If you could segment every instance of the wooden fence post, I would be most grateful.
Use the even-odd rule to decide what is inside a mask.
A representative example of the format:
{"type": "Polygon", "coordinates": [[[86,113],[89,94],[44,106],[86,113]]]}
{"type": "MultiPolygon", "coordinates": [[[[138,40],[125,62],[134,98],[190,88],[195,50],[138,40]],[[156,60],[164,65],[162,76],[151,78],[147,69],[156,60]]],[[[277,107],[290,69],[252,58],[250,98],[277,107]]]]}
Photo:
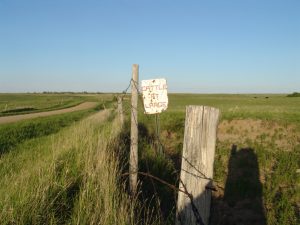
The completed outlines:
{"type": "Polygon", "coordinates": [[[123,108],[122,101],[123,101],[121,96],[118,96],[118,113],[119,115],[121,128],[123,127],[124,121],[123,108]]]}
{"type": "Polygon", "coordinates": [[[179,188],[186,191],[192,195],[192,199],[185,194],[181,192],[178,193],[176,220],[176,225],[194,225],[203,224],[208,225],[209,220],[211,197],[211,190],[207,189],[212,183],[214,158],[216,142],[216,134],[219,116],[219,110],[215,108],[204,106],[187,106],[186,111],[185,128],[184,137],[183,152],[179,188]],[[202,221],[199,220],[200,216],[202,221]]]}
{"type": "Polygon", "coordinates": [[[131,141],[130,154],[129,171],[129,175],[130,191],[133,196],[136,192],[137,184],[138,160],[138,119],[137,114],[138,114],[137,110],[138,100],[138,78],[139,68],[138,64],[133,64],[132,69],[131,91],[131,96],[132,94],[131,101],[131,141]]]}

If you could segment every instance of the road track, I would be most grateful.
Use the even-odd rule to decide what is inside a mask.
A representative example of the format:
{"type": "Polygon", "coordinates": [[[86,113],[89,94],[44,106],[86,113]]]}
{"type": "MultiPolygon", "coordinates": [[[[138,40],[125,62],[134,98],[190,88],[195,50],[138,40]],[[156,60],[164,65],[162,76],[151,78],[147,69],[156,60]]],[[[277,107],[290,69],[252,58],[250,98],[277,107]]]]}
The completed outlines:
{"type": "Polygon", "coordinates": [[[14,115],[10,116],[0,117],[0,124],[12,123],[15,122],[23,120],[36,118],[41,117],[45,117],[55,115],[72,112],[88,109],[95,107],[97,104],[97,102],[85,102],[76,106],[68,108],[57,110],[50,111],[44,112],[34,113],[18,115],[14,115]]]}

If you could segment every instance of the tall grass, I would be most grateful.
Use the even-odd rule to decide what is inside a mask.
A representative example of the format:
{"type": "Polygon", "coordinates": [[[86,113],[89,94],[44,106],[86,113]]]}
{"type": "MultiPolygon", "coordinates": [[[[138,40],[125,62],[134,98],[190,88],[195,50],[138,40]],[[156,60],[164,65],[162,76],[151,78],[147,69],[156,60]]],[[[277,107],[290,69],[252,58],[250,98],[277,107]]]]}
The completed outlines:
{"type": "Polygon", "coordinates": [[[47,135],[58,132],[62,128],[68,126],[77,121],[78,121],[94,112],[97,109],[89,109],[91,110],[86,110],[64,114],[51,116],[44,118],[39,118],[28,120],[23,121],[10,124],[5,124],[0,126],[0,156],[6,152],[15,147],[19,144],[26,140],[47,135]]]}
{"type": "Polygon", "coordinates": [[[18,151],[11,151],[1,156],[0,163],[0,216],[1,224],[135,224],[139,223],[137,201],[130,199],[124,190],[120,177],[120,165],[114,149],[118,144],[119,127],[117,122],[109,111],[104,111],[94,115],[55,134],[26,141],[21,145],[17,146],[18,151]]]}

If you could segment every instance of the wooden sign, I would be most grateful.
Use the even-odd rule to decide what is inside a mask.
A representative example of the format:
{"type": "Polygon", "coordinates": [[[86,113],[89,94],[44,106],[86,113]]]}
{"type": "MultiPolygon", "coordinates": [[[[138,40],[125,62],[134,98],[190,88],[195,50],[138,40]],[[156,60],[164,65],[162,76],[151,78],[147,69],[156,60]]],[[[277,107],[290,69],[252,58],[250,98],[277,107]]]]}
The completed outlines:
{"type": "Polygon", "coordinates": [[[142,92],[144,104],[145,113],[148,114],[155,114],[160,113],[166,110],[168,106],[168,105],[167,84],[166,79],[153,79],[149,80],[142,80],[141,85],[142,92]]]}

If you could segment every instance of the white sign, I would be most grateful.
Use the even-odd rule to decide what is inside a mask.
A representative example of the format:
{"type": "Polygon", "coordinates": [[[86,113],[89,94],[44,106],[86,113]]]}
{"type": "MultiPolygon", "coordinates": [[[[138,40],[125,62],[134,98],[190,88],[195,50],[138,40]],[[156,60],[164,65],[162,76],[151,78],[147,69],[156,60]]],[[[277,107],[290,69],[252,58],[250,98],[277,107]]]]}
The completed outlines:
{"type": "Polygon", "coordinates": [[[143,96],[145,113],[148,114],[155,114],[160,113],[166,110],[168,106],[168,105],[167,84],[166,79],[154,79],[150,80],[142,80],[141,83],[142,94],[143,96]]]}

